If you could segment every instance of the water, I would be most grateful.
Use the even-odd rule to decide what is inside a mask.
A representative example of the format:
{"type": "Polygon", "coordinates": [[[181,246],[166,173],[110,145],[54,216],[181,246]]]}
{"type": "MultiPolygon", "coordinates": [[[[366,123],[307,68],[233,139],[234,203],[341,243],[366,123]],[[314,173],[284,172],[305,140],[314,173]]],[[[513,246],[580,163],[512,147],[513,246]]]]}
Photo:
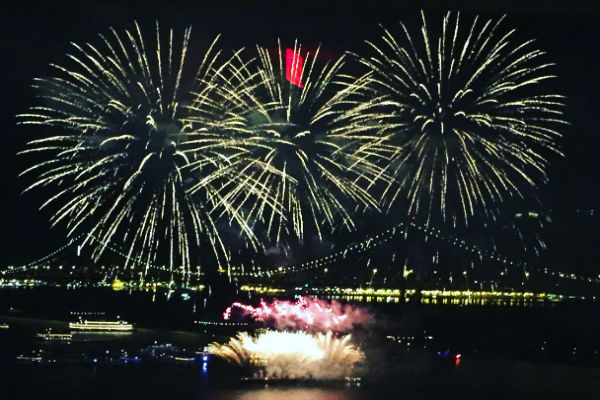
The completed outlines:
{"type": "MultiPolygon", "coordinates": [[[[50,327],[55,331],[67,330],[66,321],[6,316],[0,316],[0,321],[7,321],[12,328],[0,331],[0,399],[170,399],[334,400],[470,398],[477,399],[566,399],[597,399],[597,389],[600,382],[600,363],[593,357],[600,335],[597,306],[565,304],[551,307],[504,308],[382,305],[370,308],[379,324],[374,328],[354,333],[369,359],[360,385],[343,382],[241,382],[239,371],[227,368],[216,360],[210,360],[205,370],[200,362],[192,365],[158,364],[114,365],[77,362],[58,362],[53,365],[17,365],[16,355],[40,346],[34,343],[34,333],[50,327]],[[435,338],[428,348],[416,348],[417,340],[412,342],[409,349],[385,338],[389,333],[400,336],[423,334],[424,330],[435,338]],[[550,349],[560,349],[558,359],[538,350],[543,342],[550,349]],[[435,357],[440,348],[450,348],[450,356],[446,358],[435,357]],[[463,354],[457,366],[453,355],[459,350],[463,354]],[[575,346],[578,355],[571,355],[575,346]]],[[[17,305],[30,315],[42,308],[38,315],[59,317],[74,309],[107,310],[130,310],[123,318],[139,323],[135,333],[122,335],[101,335],[92,341],[42,346],[48,352],[64,360],[82,353],[97,354],[107,351],[115,354],[123,350],[133,353],[155,341],[172,344],[192,353],[211,341],[226,339],[225,333],[179,323],[193,317],[181,311],[190,305],[146,303],[135,297],[99,292],[57,293],[40,302],[41,293],[25,292],[0,293],[0,306],[17,305]],[[153,319],[158,326],[171,317],[177,329],[151,329],[153,319]],[[181,318],[175,319],[170,307],[180,310],[181,318]],[[145,310],[140,314],[134,310],[145,310]]]]}
{"type": "Polygon", "coordinates": [[[205,376],[200,368],[188,367],[83,367],[65,366],[48,368],[40,367],[30,368],[21,366],[1,369],[2,399],[198,399],[231,400],[235,399],[260,400],[332,400],[407,399],[469,398],[478,399],[530,399],[534,398],[559,399],[597,399],[597,386],[600,381],[600,370],[565,366],[536,365],[518,362],[511,363],[472,360],[452,369],[422,376],[407,375],[379,382],[363,383],[360,387],[341,383],[319,384],[314,383],[289,385],[277,384],[242,384],[226,377],[214,378],[205,376]]]}

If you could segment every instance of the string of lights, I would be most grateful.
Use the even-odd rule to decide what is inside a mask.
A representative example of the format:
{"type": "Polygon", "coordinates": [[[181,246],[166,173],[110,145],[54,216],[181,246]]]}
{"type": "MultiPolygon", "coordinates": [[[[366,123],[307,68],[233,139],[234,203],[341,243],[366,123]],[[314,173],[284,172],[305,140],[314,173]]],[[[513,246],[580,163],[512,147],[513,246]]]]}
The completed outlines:
{"type": "Polygon", "coordinates": [[[82,234],[73,238],[69,242],[48,254],[42,257],[25,264],[16,266],[10,265],[1,271],[0,272],[3,276],[9,273],[15,273],[24,272],[39,268],[42,263],[50,263],[59,259],[58,255],[64,250],[72,246],[78,240],[84,235],[82,234]],[[53,259],[51,258],[56,257],[53,259]]]}
{"type": "Polygon", "coordinates": [[[149,260],[143,260],[139,257],[132,257],[128,255],[124,252],[118,249],[113,245],[112,245],[107,242],[103,241],[95,236],[90,234],[87,234],[88,237],[96,242],[100,245],[105,247],[112,252],[122,257],[147,269],[159,270],[159,271],[172,273],[179,274],[187,276],[191,272],[178,269],[171,269],[164,266],[155,265],[149,262],[149,260]]]}
{"type": "Polygon", "coordinates": [[[9,265],[0,271],[2,275],[21,273],[39,269],[42,264],[51,264],[58,261],[63,252],[75,245],[80,246],[79,240],[84,237],[86,237],[106,247],[107,249],[123,258],[124,258],[148,269],[159,270],[163,272],[168,272],[187,276],[191,273],[177,269],[170,269],[164,266],[155,265],[143,260],[139,257],[133,257],[129,256],[124,252],[98,238],[91,234],[81,234],[72,238],[65,244],[57,249],[46,255],[37,259],[22,265],[9,265]]]}
{"type": "Polygon", "coordinates": [[[525,265],[526,263],[513,261],[506,257],[492,250],[484,250],[475,245],[466,242],[451,235],[445,234],[439,229],[430,226],[420,225],[414,222],[401,222],[387,230],[374,236],[369,236],[359,243],[352,244],[343,249],[325,256],[304,262],[301,264],[288,267],[280,267],[275,270],[259,272],[258,274],[269,276],[276,274],[283,274],[293,272],[300,272],[317,269],[334,263],[341,259],[345,259],[353,253],[357,254],[361,254],[390,241],[399,233],[403,235],[407,239],[409,229],[413,228],[424,233],[425,236],[432,236],[445,241],[449,244],[471,252],[479,256],[482,261],[485,258],[500,261],[506,264],[515,265],[525,265]]]}
{"type": "MultiPolygon", "coordinates": [[[[548,267],[534,267],[523,261],[519,262],[512,260],[508,257],[495,251],[482,249],[478,246],[449,234],[445,234],[438,228],[426,225],[421,225],[415,222],[402,222],[374,236],[367,236],[362,242],[352,244],[338,251],[325,256],[306,261],[300,264],[286,267],[282,266],[272,270],[250,272],[241,274],[237,276],[260,277],[267,277],[323,269],[342,260],[358,254],[363,254],[377,247],[389,242],[399,234],[407,238],[410,229],[422,232],[426,240],[430,235],[453,246],[477,255],[481,261],[485,259],[500,262],[512,267],[521,267],[527,279],[531,272],[535,272],[561,279],[576,280],[591,283],[600,283],[600,274],[596,277],[558,271],[548,267]]],[[[58,260],[62,252],[76,243],[80,239],[85,236],[103,246],[112,252],[149,270],[153,270],[186,276],[194,273],[181,269],[171,269],[161,265],[156,265],[137,257],[132,257],[115,247],[90,234],[83,234],[73,238],[67,243],[49,254],[23,265],[17,266],[9,266],[1,271],[1,275],[24,272],[36,269],[43,263],[50,263],[58,260]]],[[[502,276],[507,270],[500,272],[502,276]]]]}
{"type": "Polygon", "coordinates": [[[523,261],[516,261],[496,251],[488,249],[482,249],[478,246],[449,234],[445,234],[439,229],[433,226],[421,225],[412,221],[410,222],[402,222],[374,236],[369,236],[359,243],[352,244],[343,249],[325,256],[304,262],[300,264],[287,267],[279,267],[273,270],[255,272],[248,274],[258,277],[281,275],[289,273],[304,272],[312,270],[323,269],[330,265],[334,264],[340,260],[349,258],[351,255],[362,254],[392,240],[399,233],[406,239],[411,228],[423,233],[426,239],[430,236],[434,237],[462,250],[470,252],[478,256],[481,262],[486,259],[502,263],[512,267],[521,267],[527,279],[532,271],[563,279],[578,280],[588,282],[600,283],[600,275],[594,277],[557,271],[547,267],[534,267],[523,261]]]}

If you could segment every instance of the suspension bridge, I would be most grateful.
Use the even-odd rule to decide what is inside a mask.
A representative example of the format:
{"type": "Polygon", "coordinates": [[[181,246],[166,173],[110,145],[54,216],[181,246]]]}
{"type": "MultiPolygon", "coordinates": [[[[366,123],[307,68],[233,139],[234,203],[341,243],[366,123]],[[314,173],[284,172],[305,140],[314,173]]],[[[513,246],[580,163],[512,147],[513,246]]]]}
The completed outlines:
{"type": "MultiPolygon", "coordinates": [[[[287,265],[256,270],[242,269],[234,273],[236,281],[249,278],[256,279],[284,278],[295,274],[309,272],[322,273],[344,262],[373,254],[382,246],[415,236],[425,241],[432,239],[440,241],[458,251],[473,256],[481,265],[493,263],[502,267],[502,274],[515,273],[529,279],[532,274],[538,274],[561,280],[575,281],[587,284],[600,284],[600,275],[594,276],[562,271],[558,268],[536,265],[523,261],[515,260],[506,255],[494,250],[482,248],[478,245],[447,233],[435,227],[412,221],[403,221],[378,234],[364,237],[362,241],[348,245],[317,258],[310,259],[294,265],[287,265]]],[[[144,275],[152,275],[152,272],[169,274],[173,277],[178,277],[180,281],[187,281],[192,276],[201,277],[200,269],[194,272],[182,267],[170,267],[128,256],[126,251],[113,244],[104,242],[97,237],[89,234],[81,234],[70,239],[67,243],[43,256],[23,264],[0,267],[0,279],[9,279],[16,276],[25,277],[32,273],[38,273],[46,266],[59,264],[68,256],[76,255],[80,257],[86,245],[94,242],[105,247],[107,251],[117,256],[130,265],[129,272],[133,269],[133,264],[142,269],[144,275]]],[[[125,273],[125,268],[113,265],[112,274],[125,273]]],[[[231,276],[233,271],[229,268],[221,271],[231,276]]]]}

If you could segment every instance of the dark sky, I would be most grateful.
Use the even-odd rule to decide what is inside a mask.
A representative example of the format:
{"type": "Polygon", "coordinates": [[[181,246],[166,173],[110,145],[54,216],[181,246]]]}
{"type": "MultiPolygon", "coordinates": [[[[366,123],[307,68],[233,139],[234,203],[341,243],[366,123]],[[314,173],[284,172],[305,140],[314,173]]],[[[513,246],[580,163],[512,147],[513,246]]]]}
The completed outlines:
{"type": "MultiPolygon", "coordinates": [[[[2,144],[0,148],[0,173],[2,178],[0,202],[0,265],[30,260],[64,243],[64,232],[59,228],[49,230],[48,213],[36,210],[43,200],[39,193],[19,195],[30,181],[17,175],[25,168],[24,160],[15,154],[36,134],[36,130],[15,126],[15,115],[35,103],[34,92],[29,86],[33,77],[50,75],[49,62],[63,63],[71,42],[95,41],[99,32],[106,32],[108,27],[129,28],[135,18],[142,26],[152,27],[157,18],[162,26],[172,26],[180,30],[189,24],[193,25],[193,42],[201,49],[218,33],[223,33],[222,45],[227,48],[253,47],[255,43],[272,46],[280,36],[285,41],[296,39],[309,46],[322,45],[328,52],[342,54],[345,50],[360,51],[364,48],[363,39],[376,39],[379,32],[378,23],[393,27],[400,19],[418,28],[418,11],[420,6],[433,13],[441,13],[446,9],[437,2],[419,2],[419,7],[405,5],[416,2],[346,1],[342,2],[314,1],[297,2],[285,1],[175,1],[165,4],[155,1],[121,2],[47,2],[43,5],[25,1],[3,2],[0,18],[2,48],[0,121],[2,128],[2,144]]],[[[540,194],[545,204],[555,209],[565,210],[565,215],[577,209],[600,208],[598,184],[600,132],[600,57],[599,53],[600,25],[598,21],[600,6],[581,1],[557,1],[497,2],[482,9],[480,4],[491,2],[473,1],[454,2],[452,9],[498,17],[505,11],[509,14],[504,26],[518,28],[517,37],[523,40],[537,38],[537,47],[548,52],[548,59],[556,61],[559,78],[554,84],[557,90],[568,96],[568,119],[573,125],[565,131],[564,148],[568,157],[555,160],[550,171],[550,183],[541,189],[540,194]]]]}

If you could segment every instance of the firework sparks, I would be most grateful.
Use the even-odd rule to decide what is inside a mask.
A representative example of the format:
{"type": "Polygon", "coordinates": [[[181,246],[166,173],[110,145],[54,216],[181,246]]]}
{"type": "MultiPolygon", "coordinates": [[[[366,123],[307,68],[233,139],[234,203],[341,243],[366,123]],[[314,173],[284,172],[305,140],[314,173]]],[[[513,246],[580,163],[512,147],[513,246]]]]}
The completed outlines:
{"type": "Polygon", "coordinates": [[[272,196],[238,198],[250,211],[253,220],[262,222],[269,236],[279,241],[286,234],[302,239],[307,229],[321,237],[323,227],[333,228],[340,223],[348,229],[354,228],[353,213],[356,206],[378,209],[378,205],[367,189],[372,182],[382,178],[384,170],[371,160],[379,149],[380,137],[369,137],[349,122],[354,113],[349,97],[359,88],[350,80],[340,72],[344,62],[343,57],[321,66],[317,61],[319,49],[314,54],[304,53],[297,44],[287,61],[295,65],[284,67],[285,57],[280,44],[274,57],[268,50],[259,46],[257,63],[240,64],[231,75],[240,83],[231,96],[237,96],[239,109],[235,117],[238,123],[239,137],[251,145],[243,148],[250,151],[249,161],[241,164],[240,174],[251,180],[260,191],[268,191],[272,196]],[[267,203],[266,199],[272,199],[272,204],[267,203]]]}
{"type": "Polygon", "coordinates": [[[227,343],[223,344],[213,343],[208,346],[208,352],[216,355],[233,364],[257,366],[261,367],[266,378],[292,379],[307,378],[318,379],[336,379],[351,375],[355,368],[356,364],[364,359],[364,354],[351,343],[351,335],[347,335],[340,338],[335,337],[331,332],[312,334],[301,332],[273,331],[267,331],[252,337],[246,332],[239,333],[227,343]]]}
{"type": "Polygon", "coordinates": [[[157,22],[155,39],[145,42],[137,22],[134,31],[120,34],[112,28],[109,36],[100,35],[99,45],[74,45],[75,51],[69,55],[72,67],[52,65],[56,72],[55,77],[35,80],[43,104],[20,116],[20,123],[61,129],[61,134],[32,141],[23,153],[41,153],[46,159],[23,172],[37,175],[37,181],[26,190],[38,187],[49,187],[57,191],[42,207],[54,204],[58,209],[51,218],[52,225],[65,221],[70,235],[79,230],[84,231],[94,248],[93,257],[98,258],[110,243],[126,244],[128,260],[135,259],[146,265],[155,264],[159,253],[164,256],[160,261],[171,269],[181,268],[184,274],[189,273],[192,245],[199,245],[202,240],[212,248],[218,261],[226,259],[227,252],[220,238],[213,215],[221,208],[252,242],[253,235],[246,217],[232,207],[222,195],[222,180],[239,192],[252,191],[252,187],[228,171],[228,165],[235,164],[236,153],[228,149],[231,142],[219,135],[232,122],[223,117],[228,102],[226,93],[216,90],[214,82],[230,59],[222,63],[213,41],[197,71],[190,68],[186,60],[192,28],[186,28],[181,43],[176,43],[172,29],[167,38],[161,36],[157,22]],[[196,106],[197,118],[207,122],[202,132],[191,132],[185,121],[192,99],[189,90],[213,101],[196,106]],[[188,191],[192,185],[196,188],[193,200],[188,191]]]}
{"type": "Polygon", "coordinates": [[[546,181],[547,154],[562,154],[556,142],[565,123],[563,118],[564,96],[546,92],[545,82],[555,77],[550,71],[553,64],[541,61],[545,52],[533,48],[533,40],[522,43],[515,38],[515,29],[502,34],[500,25],[503,19],[482,21],[476,16],[470,28],[462,28],[459,14],[454,18],[449,12],[443,19],[439,36],[432,33],[422,12],[421,44],[411,36],[405,25],[401,23],[402,34],[396,35],[385,28],[380,43],[368,43],[375,54],[358,59],[371,71],[363,78],[368,82],[370,102],[364,105],[363,121],[370,125],[381,124],[380,134],[386,137],[390,159],[387,170],[397,180],[388,186],[384,195],[390,205],[402,194],[409,202],[409,213],[425,211],[429,218],[434,211],[446,220],[447,212],[466,221],[480,207],[487,212],[493,204],[513,195],[522,196],[525,188],[535,188],[538,181],[546,181]],[[453,204],[460,204],[460,211],[453,209],[453,204]]]}
{"type": "Polygon", "coordinates": [[[357,325],[365,325],[372,322],[372,317],[364,309],[348,305],[343,305],[335,301],[328,302],[323,300],[307,297],[301,297],[295,302],[276,300],[270,303],[261,300],[259,308],[237,302],[233,303],[223,314],[224,320],[230,320],[233,309],[241,309],[244,315],[249,315],[256,320],[271,323],[278,329],[297,329],[321,332],[331,331],[336,332],[347,332],[357,325]]]}

